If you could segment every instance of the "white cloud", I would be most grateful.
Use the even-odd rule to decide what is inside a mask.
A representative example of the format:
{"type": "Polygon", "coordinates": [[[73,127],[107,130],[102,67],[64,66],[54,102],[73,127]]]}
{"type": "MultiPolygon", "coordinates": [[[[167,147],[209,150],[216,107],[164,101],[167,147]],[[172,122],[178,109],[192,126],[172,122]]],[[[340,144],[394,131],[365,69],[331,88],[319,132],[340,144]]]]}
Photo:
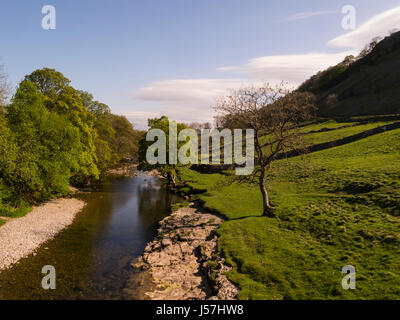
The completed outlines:
{"type": "Polygon", "coordinates": [[[383,37],[387,36],[391,30],[395,29],[400,27],[400,7],[396,7],[375,16],[360,26],[355,30],[340,36],[329,41],[327,45],[338,47],[352,48],[360,50],[366,46],[373,38],[378,36],[383,37]]]}
{"type": "MultiPolygon", "coordinates": [[[[238,88],[246,84],[247,79],[189,79],[187,80],[172,80],[153,82],[148,86],[140,89],[133,93],[134,98],[146,101],[158,102],[160,106],[152,108],[151,114],[158,116],[165,115],[172,119],[183,122],[192,122],[197,121],[204,122],[208,121],[212,122],[214,113],[212,109],[217,99],[225,95],[229,90],[238,88]]],[[[133,111],[132,116],[137,123],[137,116],[133,111]]],[[[147,114],[144,111],[143,115],[147,114]]]]}
{"type": "Polygon", "coordinates": [[[217,71],[221,71],[224,72],[228,71],[233,72],[242,72],[245,70],[241,67],[235,66],[225,66],[223,67],[217,68],[217,71]]]}
{"type": "Polygon", "coordinates": [[[343,60],[348,55],[355,53],[351,51],[345,51],[347,52],[333,53],[313,53],[293,55],[267,56],[249,60],[246,69],[250,77],[271,82],[279,82],[283,80],[288,82],[292,85],[296,86],[319,71],[325,69],[330,66],[335,65],[343,60]]]}
{"type": "Polygon", "coordinates": [[[212,108],[218,98],[222,97],[228,93],[230,89],[237,89],[247,85],[265,82],[274,83],[285,81],[292,87],[298,86],[301,82],[320,71],[343,60],[350,52],[340,53],[314,53],[299,55],[268,56],[252,59],[243,67],[226,67],[219,71],[237,71],[248,76],[244,78],[222,79],[202,79],[170,80],[154,82],[149,85],[134,92],[134,97],[140,100],[158,102],[159,106],[155,108],[151,108],[151,112],[131,113],[131,119],[142,127],[145,120],[141,119],[149,114],[153,117],[165,115],[172,119],[183,122],[212,122],[214,113],[212,108]]]}
{"type": "Polygon", "coordinates": [[[171,80],[155,82],[149,86],[138,90],[134,95],[137,98],[144,100],[175,102],[186,102],[189,98],[192,102],[194,99],[198,103],[202,104],[211,100],[216,97],[224,94],[227,87],[237,86],[244,80],[240,79],[192,79],[188,80],[171,80]]]}
{"type": "Polygon", "coordinates": [[[302,12],[294,14],[282,20],[285,21],[293,21],[307,19],[312,17],[330,14],[337,13],[336,11],[312,11],[308,12],[302,12]]]}
{"type": "Polygon", "coordinates": [[[292,87],[298,86],[302,82],[317,72],[342,61],[346,56],[355,52],[342,52],[340,53],[314,53],[299,55],[268,56],[252,59],[243,67],[231,67],[219,69],[221,71],[238,71],[248,77],[242,78],[220,79],[200,79],[170,80],[154,82],[149,85],[134,92],[134,98],[145,101],[158,102],[159,106],[145,112],[133,112],[127,117],[144,128],[146,118],[165,115],[172,119],[183,122],[212,122],[214,114],[213,107],[218,98],[223,97],[232,89],[237,89],[246,85],[267,82],[274,84],[285,80],[292,87]]]}
{"type": "MultiPolygon", "coordinates": [[[[250,83],[255,84],[265,82],[275,83],[285,81],[291,86],[297,86],[316,73],[338,63],[351,54],[356,55],[373,37],[387,35],[389,31],[400,26],[400,7],[396,7],[374,17],[362,25],[356,30],[331,40],[328,44],[334,46],[354,49],[335,53],[312,53],[288,55],[265,56],[251,59],[243,66],[224,66],[216,70],[232,74],[236,73],[240,74],[240,78],[220,79],[202,79],[170,80],[154,82],[147,86],[136,91],[133,96],[140,100],[158,102],[158,107],[151,108],[151,117],[165,115],[175,120],[184,122],[201,121],[212,121],[213,113],[212,107],[218,98],[228,93],[229,89],[236,89],[250,83]]],[[[303,19],[313,16],[334,13],[329,11],[299,13],[288,18],[290,20],[303,19]]],[[[131,114],[135,123],[141,117],[146,118],[148,113],[144,112],[140,114],[131,114]]]]}
{"type": "Polygon", "coordinates": [[[159,116],[158,112],[152,111],[121,111],[116,113],[124,116],[130,121],[133,123],[135,128],[140,130],[148,128],[147,127],[147,121],[150,118],[160,117],[159,116]]]}

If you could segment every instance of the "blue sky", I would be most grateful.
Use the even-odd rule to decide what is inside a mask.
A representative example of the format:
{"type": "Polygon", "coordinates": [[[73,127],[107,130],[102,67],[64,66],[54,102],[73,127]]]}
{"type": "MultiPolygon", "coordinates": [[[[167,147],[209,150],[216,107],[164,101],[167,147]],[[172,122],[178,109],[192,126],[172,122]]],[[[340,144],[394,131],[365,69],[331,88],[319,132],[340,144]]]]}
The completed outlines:
{"type": "Polygon", "coordinates": [[[109,0],[64,1],[56,0],[0,0],[0,61],[4,66],[13,87],[27,74],[38,68],[48,67],[55,68],[71,79],[74,87],[91,92],[97,99],[108,104],[115,113],[124,114],[140,128],[145,127],[146,118],[163,114],[180,121],[206,121],[212,118],[211,105],[230,88],[236,88],[250,82],[286,80],[295,86],[314,72],[337,62],[348,52],[357,52],[365,40],[400,26],[399,11],[392,10],[400,5],[398,0],[319,1],[313,0],[292,0],[280,1],[258,0],[151,0],[147,1],[109,0]],[[57,13],[57,30],[46,30],[41,29],[41,10],[44,5],[54,5],[57,13]],[[343,17],[341,10],[344,5],[352,5],[356,8],[358,29],[354,31],[344,30],[340,24],[343,17]],[[374,17],[387,11],[386,16],[374,17]]]}

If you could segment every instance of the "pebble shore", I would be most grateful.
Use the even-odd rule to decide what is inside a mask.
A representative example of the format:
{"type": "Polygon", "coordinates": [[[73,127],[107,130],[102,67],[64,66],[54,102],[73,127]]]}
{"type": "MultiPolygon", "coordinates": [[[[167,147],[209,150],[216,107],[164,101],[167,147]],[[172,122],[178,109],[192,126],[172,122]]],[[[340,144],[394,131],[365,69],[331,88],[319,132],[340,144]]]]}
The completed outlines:
{"type": "Polygon", "coordinates": [[[4,225],[0,227],[0,270],[6,269],[16,263],[21,259],[34,252],[39,246],[52,238],[63,229],[72,223],[77,213],[83,209],[85,202],[72,198],[70,199],[59,199],[48,202],[35,208],[25,216],[20,218],[9,219],[4,225]]]}

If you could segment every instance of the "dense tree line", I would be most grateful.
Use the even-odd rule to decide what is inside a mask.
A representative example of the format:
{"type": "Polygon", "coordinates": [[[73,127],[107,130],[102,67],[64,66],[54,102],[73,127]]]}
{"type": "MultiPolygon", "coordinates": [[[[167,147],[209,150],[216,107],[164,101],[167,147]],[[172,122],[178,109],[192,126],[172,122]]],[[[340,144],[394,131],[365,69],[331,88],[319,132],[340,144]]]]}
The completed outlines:
{"type": "Polygon", "coordinates": [[[16,206],[21,201],[32,203],[67,194],[69,185],[80,185],[95,181],[110,168],[116,166],[122,159],[134,157],[137,152],[137,144],[140,134],[125,117],[112,114],[108,106],[93,99],[92,95],[86,92],[77,90],[71,86],[70,80],[56,70],[47,68],[28,74],[19,85],[10,102],[6,103],[6,84],[4,75],[0,77],[0,203],[8,202],[16,206]]]}

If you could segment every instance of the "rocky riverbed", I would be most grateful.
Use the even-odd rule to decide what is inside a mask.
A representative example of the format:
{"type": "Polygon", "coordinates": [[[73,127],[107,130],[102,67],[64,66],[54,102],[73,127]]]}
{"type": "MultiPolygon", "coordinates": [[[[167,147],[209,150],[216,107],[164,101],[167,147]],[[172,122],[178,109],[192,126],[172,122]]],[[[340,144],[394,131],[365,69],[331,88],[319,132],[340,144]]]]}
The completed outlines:
{"type": "Polygon", "coordinates": [[[128,163],[120,165],[118,168],[111,169],[107,171],[107,174],[121,177],[132,177],[136,176],[138,172],[137,167],[138,165],[134,163],[128,163]]]}
{"type": "Polygon", "coordinates": [[[224,220],[214,215],[204,212],[192,202],[189,207],[181,208],[161,221],[157,238],[147,245],[143,254],[132,266],[143,271],[147,271],[151,276],[156,288],[146,294],[150,299],[159,300],[181,300],[193,299],[200,300],[209,299],[214,300],[218,299],[225,300],[235,299],[240,290],[228,280],[224,273],[230,270],[223,259],[219,254],[217,248],[217,237],[215,230],[224,220]]]}

